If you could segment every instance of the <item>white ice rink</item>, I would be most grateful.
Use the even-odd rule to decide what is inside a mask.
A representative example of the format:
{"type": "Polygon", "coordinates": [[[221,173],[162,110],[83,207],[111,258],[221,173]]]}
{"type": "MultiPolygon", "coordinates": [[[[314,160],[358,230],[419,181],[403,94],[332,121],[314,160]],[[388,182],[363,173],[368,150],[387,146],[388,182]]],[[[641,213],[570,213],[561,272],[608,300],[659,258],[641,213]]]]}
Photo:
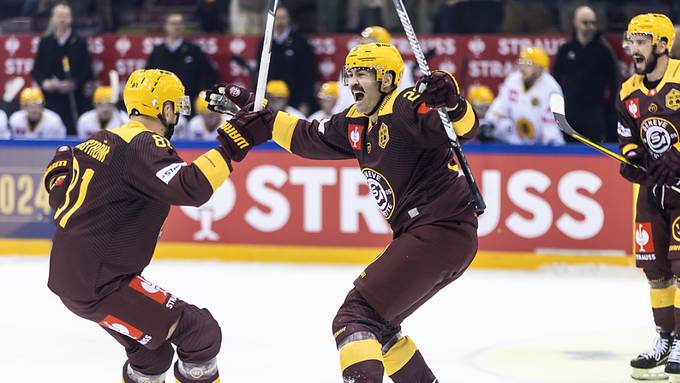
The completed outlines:
{"type": "MultiPolygon", "coordinates": [[[[556,267],[534,272],[471,270],[429,302],[404,323],[404,331],[412,336],[441,383],[568,383],[630,382],[628,359],[653,345],[654,331],[647,284],[639,271],[626,268],[556,267]]],[[[357,266],[317,266],[241,263],[155,261],[146,271],[147,278],[181,298],[197,305],[209,308],[222,327],[223,341],[219,364],[222,383],[339,383],[337,354],[330,330],[332,318],[361,268],[357,266]]],[[[2,296],[0,367],[3,382],[104,382],[119,383],[121,367],[125,359],[123,348],[96,325],[72,315],[47,288],[47,258],[0,257],[0,289],[2,296]]]]}

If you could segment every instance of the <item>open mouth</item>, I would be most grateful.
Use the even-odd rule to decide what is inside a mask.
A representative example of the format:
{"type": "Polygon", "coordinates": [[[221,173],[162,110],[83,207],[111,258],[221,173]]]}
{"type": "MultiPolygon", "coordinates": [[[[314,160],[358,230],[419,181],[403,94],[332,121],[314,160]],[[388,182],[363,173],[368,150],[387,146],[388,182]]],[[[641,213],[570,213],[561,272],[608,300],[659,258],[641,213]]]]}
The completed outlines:
{"type": "Polygon", "coordinates": [[[635,64],[643,64],[645,60],[643,56],[641,55],[633,55],[633,57],[632,57],[635,64]]]}
{"type": "Polygon", "coordinates": [[[365,94],[363,90],[357,89],[352,89],[352,93],[354,97],[355,101],[357,101],[357,102],[362,100],[365,98],[365,94]]]}

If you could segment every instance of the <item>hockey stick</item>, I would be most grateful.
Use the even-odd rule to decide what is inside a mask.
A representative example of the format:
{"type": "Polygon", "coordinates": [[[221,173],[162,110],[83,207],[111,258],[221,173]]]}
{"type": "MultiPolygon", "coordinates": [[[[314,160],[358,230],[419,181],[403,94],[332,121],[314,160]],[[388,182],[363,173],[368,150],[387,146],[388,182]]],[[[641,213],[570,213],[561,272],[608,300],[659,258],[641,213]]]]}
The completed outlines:
{"type": "Polygon", "coordinates": [[[112,102],[115,106],[118,103],[120,95],[120,83],[119,76],[118,72],[114,69],[113,69],[108,72],[109,82],[112,89],[112,102]]]}
{"type": "MultiPolygon", "coordinates": [[[[475,181],[468,163],[465,157],[448,115],[444,107],[441,107],[437,109],[442,124],[451,143],[452,149],[463,172],[472,194],[477,212],[480,214],[485,210],[486,206],[479,189],[475,181]]],[[[431,72],[426,59],[409,18],[408,14],[403,4],[402,0],[393,0],[397,13],[408,39],[411,48],[416,58],[420,70],[426,79],[425,85],[431,76],[431,72]]],[[[423,92],[425,88],[417,90],[423,92]]]]}
{"type": "Polygon", "coordinates": [[[15,98],[19,92],[23,87],[25,83],[25,78],[17,76],[9,80],[5,84],[5,90],[2,98],[3,102],[7,103],[11,103],[15,98]]]}
{"type": "Polygon", "coordinates": [[[264,107],[264,97],[270,62],[271,52],[271,44],[273,37],[273,29],[276,11],[278,4],[278,0],[269,0],[269,5],[264,36],[263,48],[262,50],[256,88],[254,106],[254,111],[261,111],[264,107]]]}
{"type": "MultiPolygon", "coordinates": [[[[78,116],[76,100],[75,95],[75,81],[74,83],[74,89],[71,89],[68,93],[68,97],[71,115],[73,122],[73,126],[75,127],[78,121],[78,116]]],[[[64,72],[66,79],[73,81],[71,71],[70,62],[68,56],[62,56],[62,68],[64,72]]]]}
{"type": "MultiPolygon", "coordinates": [[[[646,171],[644,167],[631,163],[627,158],[604,147],[594,142],[583,136],[573,129],[566,119],[565,110],[565,103],[562,95],[556,93],[550,96],[550,109],[560,129],[567,135],[616,160],[627,165],[646,171]]],[[[668,186],[675,191],[680,193],[680,188],[675,186],[667,185],[668,186]]]]}

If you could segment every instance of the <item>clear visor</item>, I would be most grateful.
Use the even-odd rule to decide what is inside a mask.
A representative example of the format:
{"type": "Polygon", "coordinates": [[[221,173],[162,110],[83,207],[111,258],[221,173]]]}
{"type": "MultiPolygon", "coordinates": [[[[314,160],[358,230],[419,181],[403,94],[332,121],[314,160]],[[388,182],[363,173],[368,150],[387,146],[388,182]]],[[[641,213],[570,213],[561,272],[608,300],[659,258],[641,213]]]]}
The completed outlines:
{"type": "Polygon", "coordinates": [[[185,95],[181,97],[176,101],[176,106],[179,114],[186,116],[190,116],[191,114],[191,101],[189,97],[190,96],[185,95]]]}
{"type": "Polygon", "coordinates": [[[355,72],[360,70],[364,70],[369,71],[375,73],[377,78],[377,72],[375,68],[369,67],[354,67],[350,68],[347,68],[343,69],[342,74],[342,83],[345,87],[349,85],[349,79],[353,77],[355,72]]]}
{"type": "Polygon", "coordinates": [[[641,45],[648,41],[651,41],[653,37],[651,34],[643,33],[633,33],[623,32],[622,47],[626,54],[631,55],[632,53],[632,49],[634,45],[641,45]]]}
{"type": "Polygon", "coordinates": [[[531,60],[523,59],[520,58],[518,61],[518,65],[527,66],[534,66],[534,64],[531,60]]]}

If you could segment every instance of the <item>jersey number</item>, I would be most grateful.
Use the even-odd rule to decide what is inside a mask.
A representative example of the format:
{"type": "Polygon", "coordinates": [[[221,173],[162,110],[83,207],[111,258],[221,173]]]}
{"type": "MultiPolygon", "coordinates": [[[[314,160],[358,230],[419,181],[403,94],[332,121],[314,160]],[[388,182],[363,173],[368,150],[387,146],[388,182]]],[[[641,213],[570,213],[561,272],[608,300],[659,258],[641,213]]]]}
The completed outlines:
{"type": "Polygon", "coordinates": [[[404,97],[410,101],[413,102],[415,102],[420,96],[421,95],[413,90],[409,90],[405,92],[404,91],[403,97],[404,97]]]}
{"type": "Polygon", "coordinates": [[[67,223],[70,218],[82,205],[87,195],[89,184],[94,174],[94,170],[89,168],[84,170],[81,178],[80,175],[79,162],[74,157],[73,164],[73,176],[67,190],[65,200],[62,206],[57,209],[54,217],[60,227],[65,228],[67,223]],[[74,196],[74,201],[72,205],[71,203],[73,191],[80,180],[80,186],[77,192],[74,196]]]}

